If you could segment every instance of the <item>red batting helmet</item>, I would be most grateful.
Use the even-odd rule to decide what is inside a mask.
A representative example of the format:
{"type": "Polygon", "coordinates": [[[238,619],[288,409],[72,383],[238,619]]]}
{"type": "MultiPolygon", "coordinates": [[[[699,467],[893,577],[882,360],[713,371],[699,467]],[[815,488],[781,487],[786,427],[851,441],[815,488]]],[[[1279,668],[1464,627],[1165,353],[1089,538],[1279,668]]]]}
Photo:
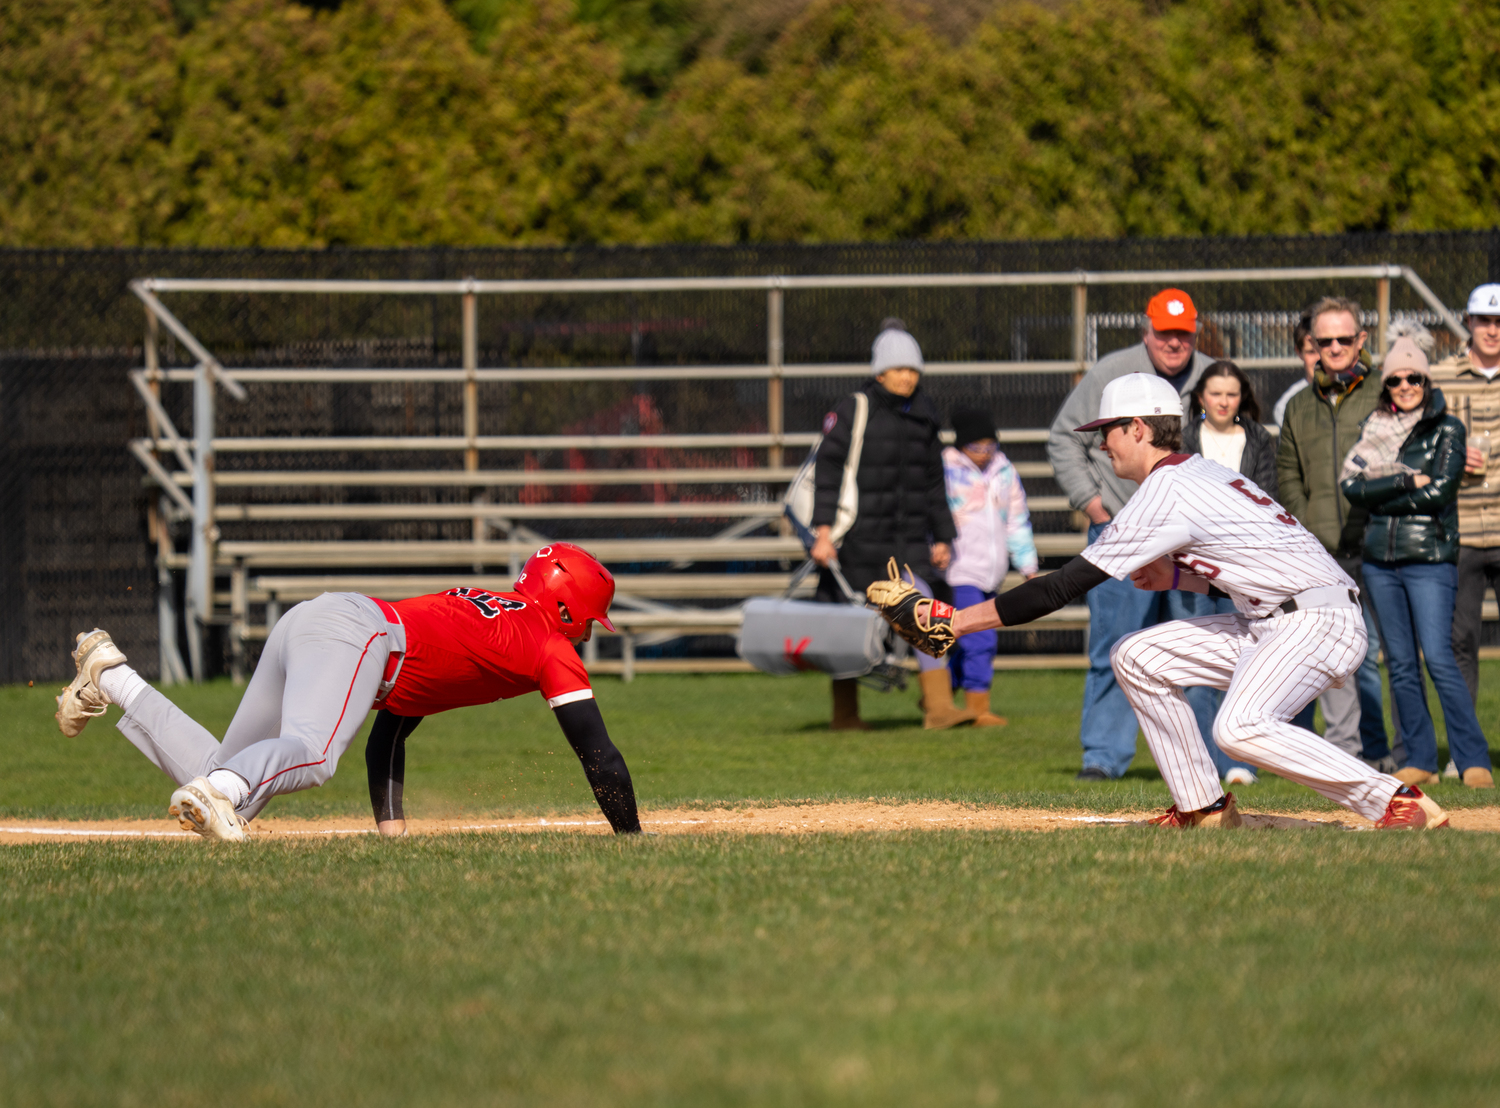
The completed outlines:
{"type": "Polygon", "coordinates": [[[554,543],[538,550],[526,563],[516,581],[515,591],[543,606],[544,610],[553,611],[552,602],[565,606],[571,620],[560,625],[561,632],[572,639],[585,636],[589,620],[596,620],[609,630],[615,631],[606,614],[615,593],[615,582],[608,570],[591,555],[572,543],[554,543]]]}

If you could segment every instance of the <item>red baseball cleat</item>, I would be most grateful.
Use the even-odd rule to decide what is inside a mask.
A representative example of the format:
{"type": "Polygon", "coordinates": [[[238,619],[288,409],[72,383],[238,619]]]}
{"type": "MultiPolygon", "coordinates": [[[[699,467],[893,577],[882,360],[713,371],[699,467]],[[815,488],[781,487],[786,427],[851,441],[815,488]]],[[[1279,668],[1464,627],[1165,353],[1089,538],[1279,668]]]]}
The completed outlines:
{"type": "Polygon", "coordinates": [[[1415,830],[1426,829],[1435,830],[1449,826],[1449,817],[1443,809],[1414,786],[1404,785],[1396,791],[1382,817],[1375,824],[1375,828],[1383,830],[1415,830]]]}
{"type": "Polygon", "coordinates": [[[1147,821],[1152,825],[1177,828],[1212,827],[1239,827],[1242,823],[1233,793],[1225,793],[1219,800],[1204,808],[1194,811],[1182,812],[1175,804],[1162,815],[1147,821]]]}

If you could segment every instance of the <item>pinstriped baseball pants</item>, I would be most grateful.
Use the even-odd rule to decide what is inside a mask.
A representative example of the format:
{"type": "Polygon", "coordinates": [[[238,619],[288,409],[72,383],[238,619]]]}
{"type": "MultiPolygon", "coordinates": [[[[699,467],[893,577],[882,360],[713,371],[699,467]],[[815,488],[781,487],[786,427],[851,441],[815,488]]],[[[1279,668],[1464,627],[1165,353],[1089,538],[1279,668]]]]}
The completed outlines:
{"type": "Polygon", "coordinates": [[[1138,718],[1150,748],[1177,807],[1185,812],[1214,804],[1223,790],[1184,694],[1185,687],[1208,686],[1226,690],[1214,727],[1214,737],[1221,749],[1233,757],[1306,786],[1369,819],[1379,819],[1401,782],[1288,721],[1326,689],[1352,676],[1365,656],[1367,635],[1359,608],[1325,606],[1253,620],[1238,614],[1206,616],[1160,624],[1121,638],[1110,655],[1115,674],[1138,718]]]}

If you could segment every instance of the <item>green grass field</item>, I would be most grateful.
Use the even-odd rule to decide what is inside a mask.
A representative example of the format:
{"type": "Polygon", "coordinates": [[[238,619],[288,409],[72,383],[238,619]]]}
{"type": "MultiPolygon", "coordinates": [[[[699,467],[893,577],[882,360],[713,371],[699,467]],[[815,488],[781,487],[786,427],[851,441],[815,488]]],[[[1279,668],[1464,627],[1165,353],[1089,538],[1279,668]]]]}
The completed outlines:
{"type": "MultiPolygon", "coordinates": [[[[183,841],[32,844],[0,848],[0,1106],[195,1105],[213,1097],[240,1105],[1492,1105],[1500,1099],[1499,837],[1473,834],[1382,835],[1323,830],[1176,834],[1136,827],[1096,827],[1049,835],[981,831],[807,836],[598,838],[560,834],[257,842],[238,848],[183,841]]],[[[1148,757],[1124,782],[1075,784],[1079,673],[1001,674],[997,699],[1013,724],[1003,731],[922,733],[910,693],[864,697],[872,733],[829,735],[826,680],[737,677],[601,681],[600,700],[646,806],[775,798],[936,797],[1113,810],[1168,802],[1148,757]]],[[[587,796],[577,764],[538,697],[427,720],[412,741],[407,782],[413,815],[584,810],[587,796]]],[[[166,782],[103,720],[70,741],[53,731],[48,690],[5,688],[0,817],[162,815],[166,782]]],[[[359,747],[328,788],[275,802],[281,813],[367,815],[359,747]]],[[[216,684],[173,694],[215,729],[231,715],[238,690],[216,684]]],[[[1310,792],[1267,779],[1241,794],[1247,809],[1316,807],[1310,792]]],[[[1491,799],[1447,784],[1437,794],[1451,808],[1491,799]]],[[[1480,719],[1495,721],[1500,697],[1488,693],[1480,719]]],[[[1500,690],[1500,666],[1486,667],[1485,688],[1500,690]]]]}
{"type": "MultiPolygon", "coordinates": [[[[997,674],[994,703],[1012,722],[1006,729],[923,732],[914,689],[886,694],[861,691],[862,709],[875,728],[867,733],[829,733],[829,688],[825,677],[770,678],[752,675],[641,678],[630,684],[603,678],[596,693],[612,735],[627,757],[640,796],[646,806],[813,798],[952,799],[1045,807],[1164,808],[1171,802],[1142,740],[1134,767],[1116,783],[1078,783],[1073,780],[1081,762],[1077,733],[1083,674],[1077,670],[997,674]]],[[[493,814],[589,810],[593,801],[574,756],[540,697],[530,697],[442,714],[425,720],[408,744],[407,808],[414,815],[493,814]]],[[[171,785],[113,728],[117,708],[72,740],[58,735],[52,716],[56,688],[0,687],[0,713],[13,722],[0,738],[0,755],[11,771],[0,777],[0,816],[81,818],[162,816],[171,785]]],[[[268,815],[369,815],[362,737],[328,786],[275,800],[268,815]]],[[[241,691],[223,681],[171,690],[174,700],[216,733],[223,734],[241,691]]],[[[1267,811],[1333,807],[1305,788],[1268,776],[1240,794],[1245,806],[1267,811]]],[[[1500,663],[1485,663],[1480,719],[1500,720],[1500,663]]],[[[1434,792],[1447,807],[1492,803],[1494,796],[1445,783],[1434,792]]]]}

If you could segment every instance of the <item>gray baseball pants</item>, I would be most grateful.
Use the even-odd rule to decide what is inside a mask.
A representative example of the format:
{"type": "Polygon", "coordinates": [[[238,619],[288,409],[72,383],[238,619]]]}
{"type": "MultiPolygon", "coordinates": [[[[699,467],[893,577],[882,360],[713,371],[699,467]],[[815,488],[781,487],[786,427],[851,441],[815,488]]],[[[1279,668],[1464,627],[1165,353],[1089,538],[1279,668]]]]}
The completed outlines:
{"type": "Polygon", "coordinates": [[[274,626],[259,662],[222,743],[156,689],[141,693],[118,723],[119,730],[175,783],[182,784],[220,768],[233,771],[250,784],[250,797],[240,814],[252,819],[273,796],[319,786],[333,776],[339,760],[358,733],[378,693],[392,654],[406,652],[403,626],[388,622],[380,607],[368,597],[352,593],[327,593],[292,607],[274,626]]]}

